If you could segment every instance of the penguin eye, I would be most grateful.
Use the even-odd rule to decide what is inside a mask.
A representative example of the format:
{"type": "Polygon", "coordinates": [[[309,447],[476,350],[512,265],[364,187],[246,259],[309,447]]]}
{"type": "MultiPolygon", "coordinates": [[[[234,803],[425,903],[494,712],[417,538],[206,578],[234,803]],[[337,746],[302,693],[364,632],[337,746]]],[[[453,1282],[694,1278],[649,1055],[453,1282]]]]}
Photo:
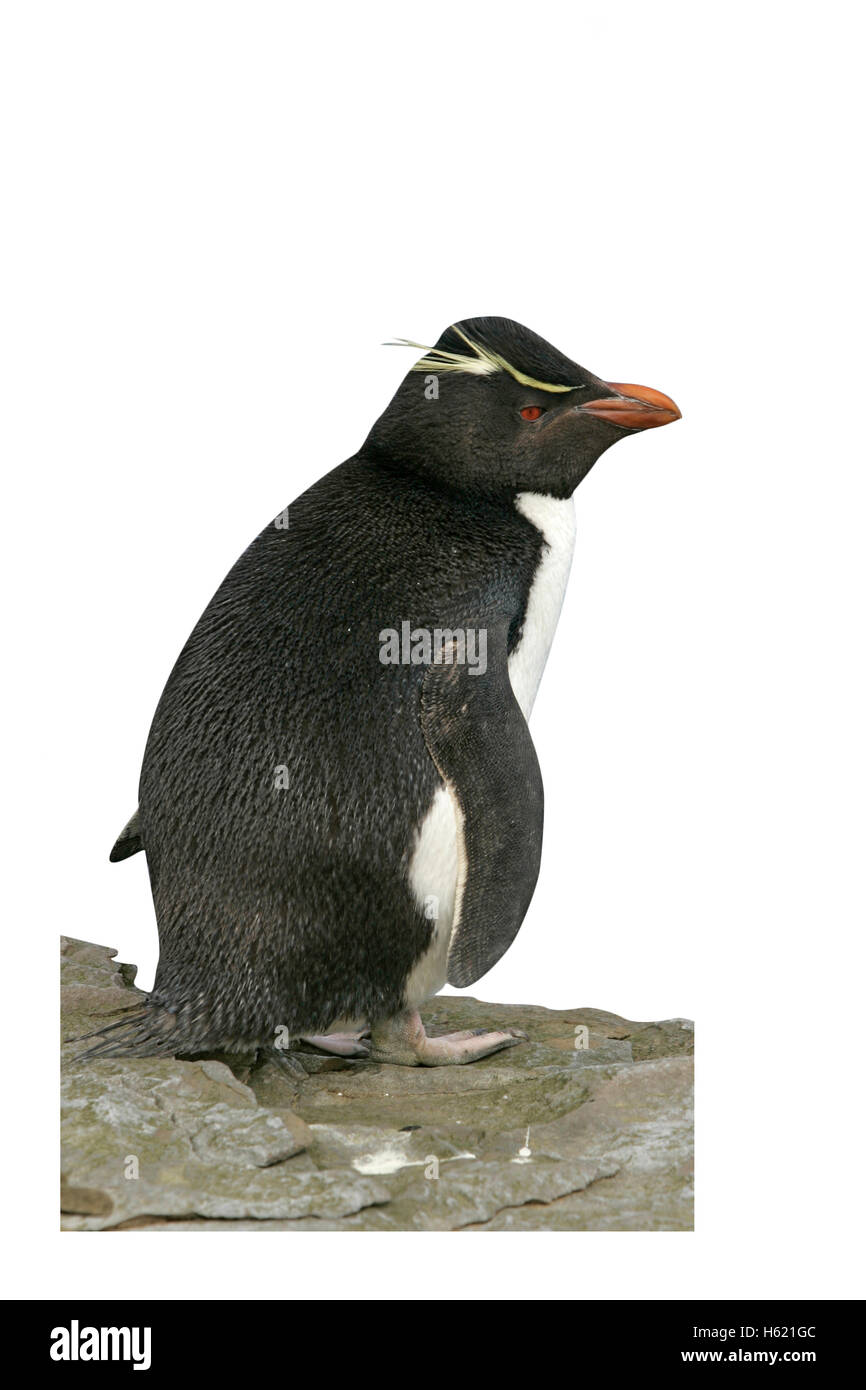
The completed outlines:
{"type": "Polygon", "coordinates": [[[537,421],[543,413],[543,409],[539,406],[535,405],[530,405],[521,409],[519,413],[524,420],[531,421],[537,421]]]}

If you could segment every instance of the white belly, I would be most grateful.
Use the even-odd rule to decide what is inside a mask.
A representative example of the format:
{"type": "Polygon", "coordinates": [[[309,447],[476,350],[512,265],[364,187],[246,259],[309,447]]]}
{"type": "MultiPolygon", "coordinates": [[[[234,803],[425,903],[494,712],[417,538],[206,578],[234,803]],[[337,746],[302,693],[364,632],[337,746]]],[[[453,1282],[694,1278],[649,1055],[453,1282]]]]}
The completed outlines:
{"type": "MultiPolygon", "coordinates": [[[[438,992],[447,980],[447,952],[459,916],[466,866],[461,813],[454,793],[443,785],[436,793],[418,833],[409,868],[409,883],[416,901],[435,924],[430,947],[411,972],[405,991],[406,1007],[415,1008],[438,992]]],[[[509,680],[524,716],[529,718],[556,628],[571,566],[575,536],[574,502],[526,492],[518,495],[516,507],[541,533],[545,541],[541,559],[533,581],[520,640],[508,663],[509,680]]]]}
{"type": "Polygon", "coordinates": [[[456,798],[446,785],[437,791],[418,833],[409,869],[409,881],[415,900],[431,921],[434,929],[430,945],[409,976],[404,995],[407,1008],[416,1008],[439,991],[447,980],[447,956],[465,876],[465,856],[462,829],[462,816],[456,798]]]}
{"type": "Polygon", "coordinates": [[[575,516],[573,498],[561,499],[525,491],[517,496],[517,508],[540,532],[544,540],[542,556],[532,584],[521,638],[508,663],[510,683],[526,719],[530,716],[559,618],[572,562],[575,539],[575,516]]]}

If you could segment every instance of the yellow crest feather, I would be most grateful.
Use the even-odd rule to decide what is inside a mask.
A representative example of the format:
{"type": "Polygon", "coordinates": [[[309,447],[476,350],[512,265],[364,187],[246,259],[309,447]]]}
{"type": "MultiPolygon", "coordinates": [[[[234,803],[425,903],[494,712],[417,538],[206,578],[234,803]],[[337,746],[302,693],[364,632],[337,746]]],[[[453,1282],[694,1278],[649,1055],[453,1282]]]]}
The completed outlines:
{"type": "Polygon", "coordinates": [[[566,392],[576,389],[575,387],[542,382],[527,375],[516,368],[500,355],[471,340],[457,325],[452,325],[453,330],[467,345],[472,353],[456,353],[422,344],[405,338],[396,339],[385,345],[406,346],[422,351],[425,355],[410,367],[411,371],[434,373],[447,372],[458,372],[477,375],[491,375],[498,372],[506,372],[522,385],[554,393],[566,392]]]}

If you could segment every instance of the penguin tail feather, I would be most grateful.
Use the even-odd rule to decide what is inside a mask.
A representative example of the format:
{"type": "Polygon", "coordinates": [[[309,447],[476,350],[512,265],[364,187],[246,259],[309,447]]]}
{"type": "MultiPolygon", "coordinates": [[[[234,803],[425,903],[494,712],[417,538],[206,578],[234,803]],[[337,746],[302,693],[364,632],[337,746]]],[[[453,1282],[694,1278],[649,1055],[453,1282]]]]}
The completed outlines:
{"type": "Polygon", "coordinates": [[[177,1026],[177,1015],[158,1005],[147,1005],[128,1014],[124,1018],[91,1033],[66,1040],[71,1042],[88,1041],[93,1038],[102,1039],[76,1057],[76,1061],[113,1057],[174,1056],[177,1045],[174,1036],[177,1026]]]}
{"type": "Polygon", "coordinates": [[[119,862],[145,849],[140,831],[139,810],[137,809],[119,835],[109,855],[110,862],[119,862]]]}

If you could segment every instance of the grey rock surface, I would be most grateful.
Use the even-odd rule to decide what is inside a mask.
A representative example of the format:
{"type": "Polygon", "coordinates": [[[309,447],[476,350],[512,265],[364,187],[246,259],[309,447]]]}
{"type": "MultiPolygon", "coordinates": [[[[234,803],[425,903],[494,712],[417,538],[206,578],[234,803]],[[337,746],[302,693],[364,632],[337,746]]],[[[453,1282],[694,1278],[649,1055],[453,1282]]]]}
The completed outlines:
{"type": "MultiPolygon", "coordinates": [[[[62,1050],[62,1227],[67,1230],[165,1229],[348,1230],[692,1230],[692,1124],[693,1026],[683,1019],[641,1024],[595,1009],[560,1010],[484,1003],[471,998],[439,997],[423,1013],[431,1034],[475,1027],[518,1027],[530,1041],[466,1067],[404,1068],[293,1051],[290,1069],[262,1056],[78,1060],[85,1043],[65,1041],[62,1050]]],[[[62,1038],[76,1038],[116,1020],[141,1002],[133,967],[115,962],[109,948],[62,937],[62,1038]]]]}

